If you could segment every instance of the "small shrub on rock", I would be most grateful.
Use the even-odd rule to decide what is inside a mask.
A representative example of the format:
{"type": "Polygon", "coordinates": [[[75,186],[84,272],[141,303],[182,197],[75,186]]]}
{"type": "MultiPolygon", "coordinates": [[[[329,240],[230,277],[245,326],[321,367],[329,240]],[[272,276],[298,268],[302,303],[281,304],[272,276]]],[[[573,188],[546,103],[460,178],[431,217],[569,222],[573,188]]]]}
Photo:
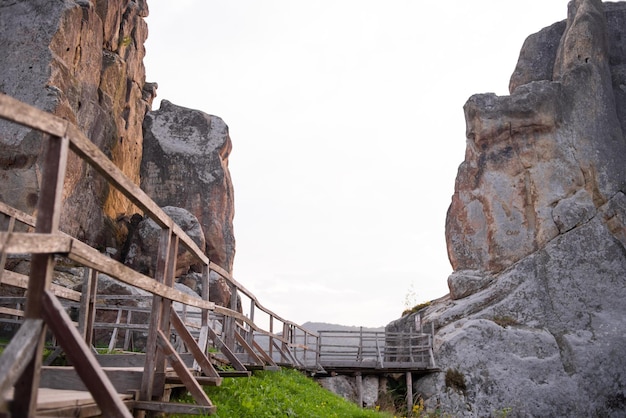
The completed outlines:
{"type": "Polygon", "coordinates": [[[467,388],[464,376],[461,372],[456,369],[447,369],[445,377],[445,384],[447,388],[451,388],[459,390],[465,392],[467,388]]]}

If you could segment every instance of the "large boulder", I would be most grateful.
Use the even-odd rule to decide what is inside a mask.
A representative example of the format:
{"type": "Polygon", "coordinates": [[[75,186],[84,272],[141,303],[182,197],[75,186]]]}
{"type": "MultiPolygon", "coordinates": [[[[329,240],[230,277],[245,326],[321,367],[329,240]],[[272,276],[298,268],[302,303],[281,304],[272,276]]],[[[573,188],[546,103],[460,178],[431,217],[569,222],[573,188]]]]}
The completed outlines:
{"type": "MultiPolygon", "coordinates": [[[[414,387],[429,408],[457,416],[593,416],[622,417],[626,408],[626,336],[622,330],[626,311],[626,172],[625,101],[626,86],[626,3],[602,3],[598,0],[572,0],[566,21],[547,28],[526,40],[511,82],[511,96],[500,97],[490,94],[472,96],[465,106],[467,125],[467,152],[459,172],[446,223],[447,248],[454,271],[449,278],[450,294],[420,312],[422,322],[435,324],[434,358],[442,371],[417,380],[414,387]]],[[[414,324],[413,315],[389,323],[387,330],[409,330],[414,324]]]]}
{"type": "Polygon", "coordinates": [[[143,159],[141,165],[141,186],[156,203],[162,206],[177,206],[185,208],[198,218],[206,239],[206,253],[211,260],[225,269],[231,272],[235,251],[235,242],[232,223],[234,212],[233,188],[228,167],[228,158],[232,147],[227,125],[218,117],[209,115],[200,111],[177,106],[163,99],[159,110],[148,112],[144,122],[144,140],[143,159]]]}
{"type": "MultiPolygon", "coordinates": [[[[143,61],[147,27],[144,18],[149,13],[145,0],[132,1],[122,0],[98,1],[71,0],[61,1],[32,0],[0,3],[0,49],[3,53],[0,63],[0,91],[72,122],[104,152],[133,181],[138,183],[142,148],[142,122],[154,96],[154,85],[146,84],[143,61]]],[[[74,155],[70,154],[63,194],[64,204],[61,225],[63,230],[98,247],[108,246],[116,217],[137,212],[129,201],[107,186],[100,176],[74,155]]],[[[42,134],[0,121],[0,200],[23,211],[34,213],[40,186],[40,151],[42,147],[42,134]]]]}
{"type": "MultiPolygon", "coordinates": [[[[151,219],[147,217],[139,222],[129,238],[129,247],[123,261],[128,266],[147,275],[154,276],[156,268],[158,251],[162,228],[151,219]]],[[[196,243],[201,250],[205,245],[205,237],[197,218],[186,209],[168,206],[161,209],[196,243]]],[[[175,278],[193,271],[201,271],[201,263],[184,246],[179,245],[176,261],[175,278]]]]}

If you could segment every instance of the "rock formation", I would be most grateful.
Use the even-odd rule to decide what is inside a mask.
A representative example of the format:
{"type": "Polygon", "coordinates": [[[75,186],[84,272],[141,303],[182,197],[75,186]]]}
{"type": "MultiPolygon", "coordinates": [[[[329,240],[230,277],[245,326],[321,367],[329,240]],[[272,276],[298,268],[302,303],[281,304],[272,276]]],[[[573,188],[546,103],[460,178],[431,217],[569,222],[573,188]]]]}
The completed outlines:
{"type": "MultiPolygon", "coordinates": [[[[436,323],[435,357],[443,372],[420,379],[416,387],[430,409],[438,408],[455,416],[493,416],[506,410],[512,416],[623,416],[626,406],[626,336],[622,330],[626,309],[626,166],[623,162],[626,149],[626,3],[602,3],[598,0],[575,0],[570,3],[567,21],[550,26],[526,40],[510,84],[510,97],[482,94],[471,97],[465,105],[467,146],[465,160],[460,166],[446,224],[448,252],[454,271],[448,280],[450,294],[419,313],[424,321],[436,323]],[[449,370],[461,376],[466,388],[446,380],[445,372],[449,370]]],[[[389,325],[388,330],[408,329],[414,318],[408,316],[389,325]]]]}
{"type": "Polygon", "coordinates": [[[159,206],[177,206],[184,207],[197,217],[206,236],[206,252],[210,259],[231,272],[235,250],[235,243],[232,226],[234,211],[233,189],[228,168],[228,158],[232,147],[227,125],[219,118],[199,111],[178,106],[163,100],[159,110],[148,112],[144,124],[144,147],[141,168],[141,187],[159,206]]]}
{"type": "MultiPolygon", "coordinates": [[[[129,248],[124,258],[125,264],[136,270],[153,277],[156,270],[158,248],[160,241],[161,228],[151,218],[145,218],[140,221],[128,240],[129,248]]],[[[162,209],[201,249],[205,246],[205,236],[196,217],[184,208],[167,206],[162,209]]],[[[196,271],[201,271],[198,261],[192,256],[190,252],[181,245],[178,250],[175,277],[179,277],[188,273],[195,267],[196,271]]]]}
{"type": "MultiPolygon", "coordinates": [[[[142,122],[154,96],[154,86],[145,83],[144,56],[144,42],[147,37],[147,26],[143,18],[149,13],[145,0],[75,1],[52,2],[41,0],[0,2],[0,50],[4,51],[0,65],[0,91],[73,122],[112,159],[130,179],[138,183],[142,146],[142,122]]],[[[130,203],[109,187],[90,169],[71,153],[64,190],[63,230],[96,246],[107,246],[107,219],[114,220],[121,214],[130,215],[136,211],[130,203]]],[[[0,200],[26,212],[32,213],[36,205],[40,181],[39,161],[41,134],[1,122],[0,132],[0,200]]]]}
{"type": "MultiPolygon", "coordinates": [[[[161,109],[146,116],[156,95],[156,84],[146,83],[143,61],[148,30],[144,17],[148,15],[146,0],[59,0],[0,1],[0,92],[71,121],[89,138],[134,182],[142,185],[150,196],[162,206],[172,206],[187,209],[200,221],[202,230],[197,242],[212,260],[231,272],[235,248],[232,225],[233,213],[233,190],[228,169],[228,157],[231,145],[227,127],[221,119],[164,102],[161,109]],[[146,122],[147,143],[144,149],[144,118],[146,122]],[[179,124],[169,118],[179,118],[179,124]]],[[[92,168],[70,153],[63,193],[62,231],[122,259],[132,250],[130,264],[149,273],[151,260],[143,260],[136,251],[142,244],[135,240],[133,248],[127,238],[143,215],[140,210],[104,181],[92,168]]],[[[32,215],[35,210],[40,187],[42,142],[46,139],[39,133],[0,120],[0,201],[32,215]]],[[[214,286],[219,292],[217,302],[230,301],[230,292],[223,284],[214,286]]],[[[191,274],[188,263],[180,260],[180,274],[191,274]]],[[[213,283],[220,280],[212,273],[213,283]]]]}

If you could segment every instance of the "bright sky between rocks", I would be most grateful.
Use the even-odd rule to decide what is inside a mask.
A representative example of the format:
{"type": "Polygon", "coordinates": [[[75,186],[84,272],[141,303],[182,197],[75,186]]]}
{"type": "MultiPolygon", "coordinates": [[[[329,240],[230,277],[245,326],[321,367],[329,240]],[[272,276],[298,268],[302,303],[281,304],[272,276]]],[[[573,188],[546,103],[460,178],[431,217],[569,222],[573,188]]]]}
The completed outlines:
{"type": "Polygon", "coordinates": [[[307,321],[379,327],[399,317],[407,302],[412,305],[447,294],[447,277],[452,271],[447,257],[444,226],[458,166],[463,161],[465,146],[464,102],[474,93],[508,94],[508,82],[525,37],[567,17],[567,0],[457,0],[439,1],[379,0],[150,0],[149,35],[146,59],[147,81],[158,82],[156,109],[161,99],[221,117],[229,125],[233,148],[229,163],[235,191],[235,235],[237,239],[234,276],[257,296],[262,304],[284,318],[301,324],[307,321]]]}

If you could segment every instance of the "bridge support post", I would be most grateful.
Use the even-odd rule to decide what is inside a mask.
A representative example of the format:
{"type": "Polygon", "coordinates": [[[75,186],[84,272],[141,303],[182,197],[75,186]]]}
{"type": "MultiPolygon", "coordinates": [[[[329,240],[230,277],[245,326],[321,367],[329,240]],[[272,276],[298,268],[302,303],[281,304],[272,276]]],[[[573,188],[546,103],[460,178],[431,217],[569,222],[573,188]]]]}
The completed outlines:
{"type": "Polygon", "coordinates": [[[362,409],[363,405],[363,391],[362,374],[358,371],[355,375],[356,386],[357,392],[357,403],[362,409]]]}
{"type": "Polygon", "coordinates": [[[407,392],[406,396],[407,412],[407,416],[412,416],[413,402],[413,393],[412,374],[409,370],[407,373],[406,371],[406,384],[407,392]]]}

